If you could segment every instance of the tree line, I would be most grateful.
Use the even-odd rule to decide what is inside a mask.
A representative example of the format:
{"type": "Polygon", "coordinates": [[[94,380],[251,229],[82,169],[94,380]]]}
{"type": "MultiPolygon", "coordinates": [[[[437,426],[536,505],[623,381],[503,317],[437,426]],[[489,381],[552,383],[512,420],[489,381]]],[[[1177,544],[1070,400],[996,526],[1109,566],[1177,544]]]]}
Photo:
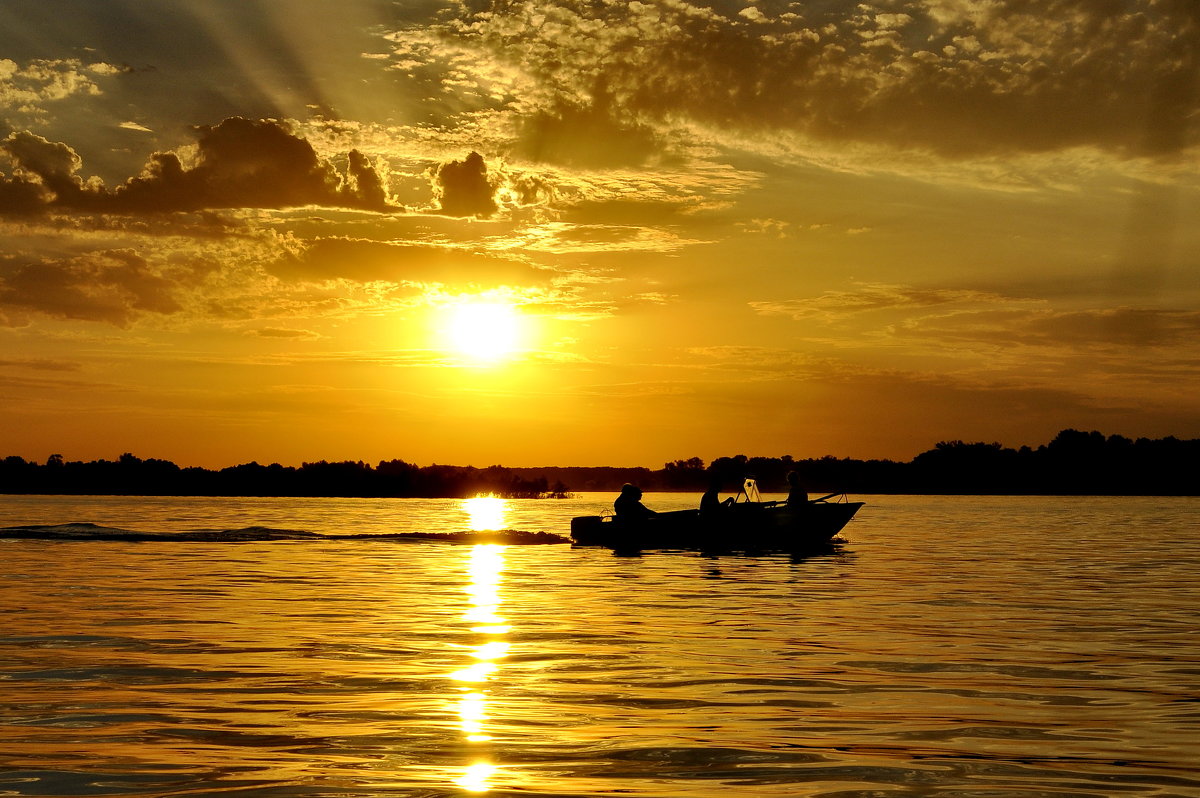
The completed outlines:
{"type": "Polygon", "coordinates": [[[617,491],[627,481],[649,491],[701,491],[713,483],[732,493],[746,476],[754,476],[763,492],[785,490],[787,473],[796,471],[811,494],[838,492],[878,494],[1146,495],[1200,495],[1200,440],[1130,438],[1066,429],[1045,445],[1012,449],[997,443],[943,441],[907,462],[839,458],[748,457],[744,455],[720,457],[707,464],[699,457],[665,463],[661,469],[606,467],[552,467],[530,468],[417,465],[393,458],[373,466],[361,461],[303,463],[298,467],[253,462],[217,470],[179,466],[167,460],[139,458],[127,452],[114,461],[68,462],[56,453],[40,464],[11,455],[0,462],[0,494],[396,497],[454,498],[488,494],[511,498],[565,497],[572,491],[617,491]]]}
{"type": "Polygon", "coordinates": [[[215,470],[198,467],[181,467],[169,460],[140,458],[127,452],[114,461],[67,462],[59,454],[51,455],[44,465],[11,456],[0,462],[0,493],[83,495],[157,495],[329,497],[399,497],[452,498],[491,494],[507,498],[566,497],[566,485],[549,483],[540,475],[525,476],[502,466],[483,468],[442,465],[419,466],[400,460],[381,461],[375,467],[362,461],[306,462],[299,467],[253,462],[215,470]]]}

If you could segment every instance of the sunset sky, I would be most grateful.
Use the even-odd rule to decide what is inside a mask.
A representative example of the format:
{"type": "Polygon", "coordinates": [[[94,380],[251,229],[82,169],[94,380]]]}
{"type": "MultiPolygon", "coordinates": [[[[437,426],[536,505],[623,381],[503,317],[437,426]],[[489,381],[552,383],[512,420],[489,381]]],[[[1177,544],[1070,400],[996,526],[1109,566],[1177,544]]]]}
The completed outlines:
{"type": "Polygon", "coordinates": [[[1200,5],[1193,0],[645,0],[464,0],[5,0],[0,6],[0,457],[111,459],[126,451],[196,466],[353,459],[477,465],[660,465],[668,459],[744,454],[906,459],[948,438],[1039,445],[1065,427],[1149,437],[1200,437],[1200,5]]]}

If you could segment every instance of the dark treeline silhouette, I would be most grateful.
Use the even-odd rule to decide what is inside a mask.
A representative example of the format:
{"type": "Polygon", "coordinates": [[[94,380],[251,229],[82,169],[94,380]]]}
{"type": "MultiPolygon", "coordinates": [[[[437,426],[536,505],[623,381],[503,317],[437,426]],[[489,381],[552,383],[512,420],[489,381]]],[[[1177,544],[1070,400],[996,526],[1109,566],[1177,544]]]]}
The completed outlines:
{"type": "Polygon", "coordinates": [[[628,481],[650,491],[703,491],[715,478],[732,492],[746,475],[755,476],[762,491],[784,491],[788,472],[797,471],[810,494],[840,492],[888,494],[1141,495],[1200,495],[1200,440],[1130,438],[1067,429],[1045,445],[1012,449],[997,443],[942,442],[907,462],[826,457],[797,460],[792,457],[721,457],[708,464],[698,457],[666,463],[662,469],[605,467],[480,468],[442,465],[419,466],[400,460],[382,461],[375,466],[359,461],[305,463],[299,467],[250,463],[217,470],[180,466],[165,460],[140,458],[127,453],[115,461],[67,462],[57,453],[41,465],[12,455],[0,462],[0,494],[68,494],[242,496],[457,497],[491,494],[511,498],[561,497],[571,491],[617,491],[628,481]]]}
{"type": "Polygon", "coordinates": [[[296,497],[467,497],[482,494],[493,494],[508,498],[533,498],[566,496],[567,488],[560,484],[551,485],[539,475],[527,477],[501,465],[482,468],[436,465],[421,467],[399,460],[382,461],[375,467],[361,461],[303,463],[299,468],[273,464],[264,466],[256,462],[215,470],[193,467],[182,468],[167,460],[139,458],[127,452],[115,461],[65,462],[60,455],[52,455],[43,466],[11,456],[0,462],[0,493],[87,495],[291,496],[296,497]]]}

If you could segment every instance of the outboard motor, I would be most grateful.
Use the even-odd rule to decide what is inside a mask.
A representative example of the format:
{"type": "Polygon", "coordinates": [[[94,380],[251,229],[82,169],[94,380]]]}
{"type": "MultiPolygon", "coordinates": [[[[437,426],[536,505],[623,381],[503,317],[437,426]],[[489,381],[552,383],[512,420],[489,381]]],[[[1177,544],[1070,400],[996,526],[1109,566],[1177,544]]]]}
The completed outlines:
{"type": "Polygon", "coordinates": [[[597,545],[603,534],[604,524],[602,516],[584,516],[571,519],[571,536],[575,543],[581,545],[597,545]]]}

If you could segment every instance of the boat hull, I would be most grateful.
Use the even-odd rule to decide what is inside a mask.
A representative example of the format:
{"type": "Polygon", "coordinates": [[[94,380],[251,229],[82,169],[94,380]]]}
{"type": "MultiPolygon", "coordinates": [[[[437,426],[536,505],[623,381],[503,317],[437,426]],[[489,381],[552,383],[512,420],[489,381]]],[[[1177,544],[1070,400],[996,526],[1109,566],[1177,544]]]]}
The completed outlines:
{"type": "Polygon", "coordinates": [[[702,516],[697,509],[660,513],[649,519],[633,522],[598,516],[576,517],[571,524],[571,538],[579,546],[602,546],[617,550],[676,549],[747,551],[797,551],[816,548],[827,544],[853,517],[863,502],[813,502],[799,507],[768,503],[746,503],[724,508],[716,514],[702,516]]]}

